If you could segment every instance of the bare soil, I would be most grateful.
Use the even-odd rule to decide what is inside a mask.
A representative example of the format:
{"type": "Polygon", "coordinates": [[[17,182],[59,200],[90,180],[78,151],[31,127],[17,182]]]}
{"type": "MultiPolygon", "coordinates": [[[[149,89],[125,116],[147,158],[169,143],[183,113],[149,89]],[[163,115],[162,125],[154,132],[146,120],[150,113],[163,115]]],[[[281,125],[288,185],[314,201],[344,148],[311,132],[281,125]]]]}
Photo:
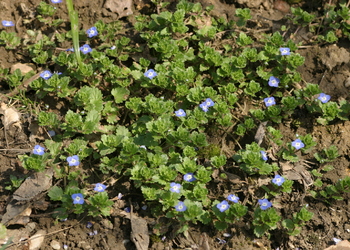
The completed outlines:
{"type": "MultiPolygon", "coordinates": [[[[302,190],[306,187],[301,183],[299,192],[294,192],[281,198],[281,213],[286,215],[291,214],[298,208],[307,204],[310,211],[314,213],[313,219],[307,223],[299,236],[291,237],[282,236],[279,232],[272,232],[271,238],[264,237],[258,240],[244,221],[232,226],[226,231],[233,236],[225,239],[222,234],[209,226],[191,225],[188,237],[181,235],[174,237],[168,234],[164,240],[151,236],[150,249],[200,249],[192,246],[199,243],[206,232],[209,249],[277,249],[323,249],[333,244],[332,238],[350,239],[349,204],[347,195],[344,200],[329,204],[305,195],[302,190]],[[228,242],[222,245],[217,238],[224,239],[228,242]]],[[[127,194],[128,199],[116,201],[112,214],[109,218],[91,218],[73,215],[63,222],[57,222],[51,217],[51,213],[59,204],[51,203],[47,204],[43,197],[41,205],[34,205],[28,222],[21,225],[8,227],[18,234],[20,229],[26,239],[42,229],[46,234],[44,242],[40,249],[52,249],[51,245],[55,239],[61,247],[65,244],[71,249],[136,249],[130,238],[130,220],[117,211],[124,208],[130,200],[135,206],[135,213],[147,220],[151,232],[156,221],[160,221],[164,218],[152,218],[148,212],[136,208],[142,206],[141,197],[128,181],[121,180],[115,190],[111,190],[110,197],[116,196],[119,192],[127,194]],[[88,220],[94,224],[92,228],[85,227],[88,220]],[[96,229],[97,235],[89,236],[96,229]]],[[[313,44],[311,41],[296,51],[305,57],[305,64],[299,70],[304,81],[319,84],[323,92],[331,95],[333,101],[350,100],[349,91],[345,84],[350,75],[350,64],[349,60],[350,44],[348,40],[342,40],[333,45],[313,44]]],[[[48,137],[47,131],[38,127],[32,114],[23,113],[22,129],[12,126],[6,131],[7,139],[2,128],[0,132],[0,214],[4,214],[13,192],[5,189],[9,182],[10,174],[19,178],[26,178],[32,174],[23,168],[17,156],[30,151],[37,144],[48,137]]],[[[279,124],[278,128],[287,139],[294,140],[296,134],[311,134],[318,143],[314,151],[318,152],[332,144],[338,148],[340,156],[332,164],[335,169],[324,175],[323,180],[326,184],[331,184],[349,175],[350,122],[336,122],[327,126],[317,125],[309,115],[301,112],[298,116],[299,125],[295,126],[289,122],[279,124]]],[[[273,31],[286,21],[282,12],[273,8],[273,2],[268,0],[254,1],[234,1],[202,0],[203,5],[215,5],[213,16],[224,16],[228,19],[234,19],[234,10],[239,7],[250,7],[253,15],[252,28],[259,32],[260,27],[268,31],[273,31]]],[[[56,31],[46,29],[44,24],[31,20],[40,0],[23,1],[19,0],[2,0],[0,4],[2,20],[14,20],[16,24],[12,29],[22,37],[28,36],[25,31],[41,29],[43,33],[48,34],[56,31]]],[[[74,3],[79,13],[81,29],[88,29],[99,20],[109,22],[118,19],[118,15],[104,8],[104,0],[81,0],[74,3]]],[[[0,47],[0,67],[9,68],[16,63],[31,64],[31,60],[20,51],[10,50],[0,47]]],[[[220,183],[211,190],[211,195],[220,195],[224,192],[249,192],[237,183],[220,183]]],[[[150,14],[156,11],[155,7],[148,1],[133,0],[133,14],[141,13],[150,14]]],[[[67,21],[56,30],[69,30],[67,10],[64,4],[56,4],[57,11],[54,17],[67,21]]],[[[323,3],[301,3],[300,5],[308,11],[318,11],[323,3]]],[[[45,99],[40,101],[43,108],[48,103],[51,109],[60,113],[59,105],[45,99]]],[[[303,158],[307,170],[321,167],[313,165],[314,159],[303,158]]],[[[0,92],[4,94],[9,92],[9,88],[4,81],[0,81],[0,92]]],[[[121,18],[125,23],[125,27],[129,27],[133,22],[133,15],[121,18]]],[[[307,31],[298,31],[294,39],[304,39],[308,35],[307,31]]],[[[11,249],[27,249],[24,243],[11,247],[11,249]]],[[[20,103],[14,104],[20,110],[20,103]]],[[[246,139],[242,144],[252,142],[246,139]]],[[[37,72],[44,70],[36,67],[37,72]]],[[[65,49],[72,46],[67,43],[65,49]]],[[[248,181],[246,176],[242,181],[248,181]]],[[[32,99],[36,100],[35,94],[32,99]]]]}

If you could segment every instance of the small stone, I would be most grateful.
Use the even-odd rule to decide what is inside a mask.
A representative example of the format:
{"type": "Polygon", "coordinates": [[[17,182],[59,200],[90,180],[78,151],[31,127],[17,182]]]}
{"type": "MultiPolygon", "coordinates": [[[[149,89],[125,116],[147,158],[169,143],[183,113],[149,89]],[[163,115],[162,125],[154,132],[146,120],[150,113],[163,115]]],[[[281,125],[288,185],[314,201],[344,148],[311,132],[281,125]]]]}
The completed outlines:
{"type": "Polygon", "coordinates": [[[350,87],[350,76],[345,80],[344,85],[346,87],[350,87]]]}
{"type": "Polygon", "coordinates": [[[60,243],[58,241],[54,240],[52,240],[50,244],[50,245],[53,249],[57,250],[61,249],[60,243]]]}
{"type": "Polygon", "coordinates": [[[18,63],[11,66],[11,73],[12,73],[17,69],[19,69],[21,71],[22,75],[24,75],[31,71],[35,70],[34,69],[33,67],[26,64],[18,63]]]}

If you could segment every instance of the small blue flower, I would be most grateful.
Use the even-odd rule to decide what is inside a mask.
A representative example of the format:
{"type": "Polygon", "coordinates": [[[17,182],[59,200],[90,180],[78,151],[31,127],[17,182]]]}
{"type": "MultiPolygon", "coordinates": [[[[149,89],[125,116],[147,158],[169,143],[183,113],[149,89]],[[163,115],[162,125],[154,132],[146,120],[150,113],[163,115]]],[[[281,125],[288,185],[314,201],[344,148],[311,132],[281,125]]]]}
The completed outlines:
{"type": "Polygon", "coordinates": [[[53,74],[48,70],[46,70],[44,71],[39,75],[45,80],[47,80],[51,78],[53,74]]]}
{"type": "Polygon", "coordinates": [[[213,102],[211,98],[207,98],[204,102],[207,107],[211,107],[214,106],[215,103],[213,102]]]}
{"type": "Polygon", "coordinates": [[[196,178],[195,178],[193,173],[188,173],[186,174],[185,174],[183,178],[185,181],[192,182],[196,180],[196,178]]]}
{"type": "Polygon", "coordinates": [[[44,152],[45,148],[40,146],[41,145],[35,145],[33,150],[33,154],[38,155],[42,155],[46,152],[44,152]]]}
{"type": "Polygon", "coordinates": [[[296,139],[296,140],[292,142],[292,146],[296,149],[298,150],[304,147],[305,146],[303,142],[299,139],[296,139]]]}
{"type": "Polygon", "coordinates": [[[280,51],[282,56],[285,55],[290,55],[290,48],[286,48],[288,47],[284,48],[280,48],[279,51],[280,51]]]}
{"type": "Polygon", "coordinates": [[[281,186],[285,181],[284,177],[283,177],[279,175],[275,175],[274,179],[272,179],[272,183],[273,183],[278,186],[281,186]]]}
{"type": "Polygon", "coordinates": [[[91,47],[87,44],[84,45],[79,48],[82,53],[85,54],[86,54],[92,51],[91,47]]]}
{"type": "Polygon", "coordinates": [[[51,0],[51,2],[55,4],[60,3],[63,1],[61,0],[51,0]]]}
{"type": "Polygon", "coordinates": [[[263,160],[266,161],[268,160],[268,157],[265,151],[260,151],[261,155],[263,160]]]}
{"type": "Polygon", "coordinates": [[[186,115],[185,111],[182,109],[178,109],[180,110],[175,111],[175,115],[178,117],[185,117],[186,115]]]}
{"type": "Polygon", "coordinates": [[[206,112],[210,109],[209,108],[206,104],[206,102],[204,102],[200,104],[199,107],[205,112],[206,112]]]}
{"type": "Polygon", "coordinates": [[[86,228],[91,228],[93,225],[91,222],[87,222],[86,228]]]}
{"type": "Polygon", "coordinates": [[[116,49],[116,46],[113,46],[109,49],[114,50],[116,49]]]}
{"type": "Polygon", "coordinates": [[[232,194],[231,194],[230,195],[229,194],[227,198],[230,202],[231,201],[235,203],[238,203],[239,201],[239,197],[236,196],[232,194]]]}
{"type": "Polygon", "coordinates": [[[98,32],[96,27],[92,27],[86,31],[87,34],[89,38],[91,38],[98,35],[98,32]]]}
{"type": "Polygon", "coordinates": [[[324,94],[326,93],[321,93],[317,99],[321,101],[323,103],[327,103],[331,98],[331,96],[329,95],[324,94]]]}
{"type": "Polygon", "coordinates": [[[223,201],[215,206],[219,209],[220,212],[223,212],[227,210],[227,208],[228,210],[230,206],[226,200],[223,201]]]}
{"type": "Polygon", "coordinates": [[[268,107],[276,104],[275,99],[274,97],[267,97],[269,98],[265,98],[264,100],[266,107],[268,107]]]}
{"type": "Polygon", "coordinates": [[[74,52],[74,48],[72,47],[73,48],[69,48],[65,51],[70,52],[74,52]]]}
{"type": "Polygon", "coordinates": [[[99,231],[95,230],[92,232],[87,233],[90,235],[88,236],[93,236],[98,234],[98,232],[99,231]]]}
{"type": "Polygon", "coordinates": [[[77,194],[72,194],[71,196],[73,200],[73,204],[84,204],[84,198],[82,194],[80,193],[75,193],[77,194]]]}
{"type": "Polygon", "coordinates": [[[272,205],[273,204],[266,199],[259,199],[258,202],[259,204],[261,209],[264,210],[265,210],[271,207],[272,205]]]}
{"type": "Polygon", "coordinates": [[[181,186],[182,185],[174,182],[173,182],[171,183],[170,184],[170,188],[171,186],[170,190],[171,192],[180,193],[181,186]]]}
{"type": "Polygon", "coordinates": [[[126,207],[124,210],[125,212],[130,213],[131,212],[131,208],[130,207],[126,207]]]}
{"type": "Polygon", "coordinates": [[[144,73],[144,76],[150,79],[153,79],[156,75],[157,77],[157,73],[152,69],[150,69],[144,73]]]}
{"type": "Polygon", "coordinates": [[[119,201],[123,196],[123,194],[122,193],[118,193],[117,199],[118,197],[119,201]]]}
{"type": "Polygon", "coordinates": [[[175,205],[175,207],[176,211],[181,212],[187,211],[186,210],[187,208],[184,203],[185,202],[179,201],[177,205],[175,205]]]}
{"type": "Polygon", "coordinates": [[[2,23],[3,26],[8,27],[14,26],[14,23],[11,21],[3,20],[2,23]]]}
{"type": "Polygon", "coordinates": [[[102,192],[106,190],[105,189],[108,187],[106,185],[99,183],[98,182],[95,186],[94,191],[98,192],[102,192]]]}
{"type": "Polygon", "coordinates": [[[76,155],[74,155],[70,157],[67,157],[67,161],[70,167],[71,166],[78,166],[80,164],[79,159],[80,158],[76,155]]]}
{"type": "Polygon", "coordinates": [[[278,85],[280,82],[280,81],[277,77],[271,76],[269,79],[268,84],[269,86],[274,87],[278,87],[278,85]]]}
{"type": "Polygon", "coordinates": [[[64,250],[67,250],[68,249],[68,245],[64,244],[63,247],[64,250]]]}

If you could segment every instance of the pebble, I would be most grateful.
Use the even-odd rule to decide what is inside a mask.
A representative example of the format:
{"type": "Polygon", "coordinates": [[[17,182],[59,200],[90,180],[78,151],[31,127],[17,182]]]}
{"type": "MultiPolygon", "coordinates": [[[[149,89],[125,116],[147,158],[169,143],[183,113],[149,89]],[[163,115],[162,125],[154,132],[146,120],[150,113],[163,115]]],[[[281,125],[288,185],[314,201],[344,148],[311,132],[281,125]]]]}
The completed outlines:
{"type": "Polygon", "coordinates": [[[278,10],[284,13],[286,13],[290,12],[290,6],[287,2],[280,0],[276,0],[274,3],[274,9],[278,10]]]}
{"type": "Polygon", "coordinates": [[[57,250],[61,249],[60,243],[58,241],[54,240],[52,240],[50,244],[50,245],[53,249],[57,250]]]}
{"type": "Polygon", "coordinates": [[[350,87],[350,75],[345,81],[344,86],[346,87],[350,87]]]}

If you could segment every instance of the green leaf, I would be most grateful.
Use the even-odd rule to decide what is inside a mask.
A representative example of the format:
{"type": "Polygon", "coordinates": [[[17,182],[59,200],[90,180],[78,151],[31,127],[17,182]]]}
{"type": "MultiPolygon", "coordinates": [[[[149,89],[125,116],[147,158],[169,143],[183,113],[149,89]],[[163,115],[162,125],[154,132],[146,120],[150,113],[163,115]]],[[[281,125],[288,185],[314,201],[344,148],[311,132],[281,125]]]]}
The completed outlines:
{"type": "Polygon", "coordinates": [[[48,196],[49,196],[51,200],[55,201],[59,201],[62,200],[63,194],[64,194],[62,188],[61,188],[57,186],[53,186],[48,192],[48,196]]]}
{"type": "Polygon", "coordinates": [[[121,103],[126,100],[127,100],[130,93],[130,91],[128,89],[124,88],[116,88],[112,89],[111,93],[114,97],[116,103],[121,103]]]}

